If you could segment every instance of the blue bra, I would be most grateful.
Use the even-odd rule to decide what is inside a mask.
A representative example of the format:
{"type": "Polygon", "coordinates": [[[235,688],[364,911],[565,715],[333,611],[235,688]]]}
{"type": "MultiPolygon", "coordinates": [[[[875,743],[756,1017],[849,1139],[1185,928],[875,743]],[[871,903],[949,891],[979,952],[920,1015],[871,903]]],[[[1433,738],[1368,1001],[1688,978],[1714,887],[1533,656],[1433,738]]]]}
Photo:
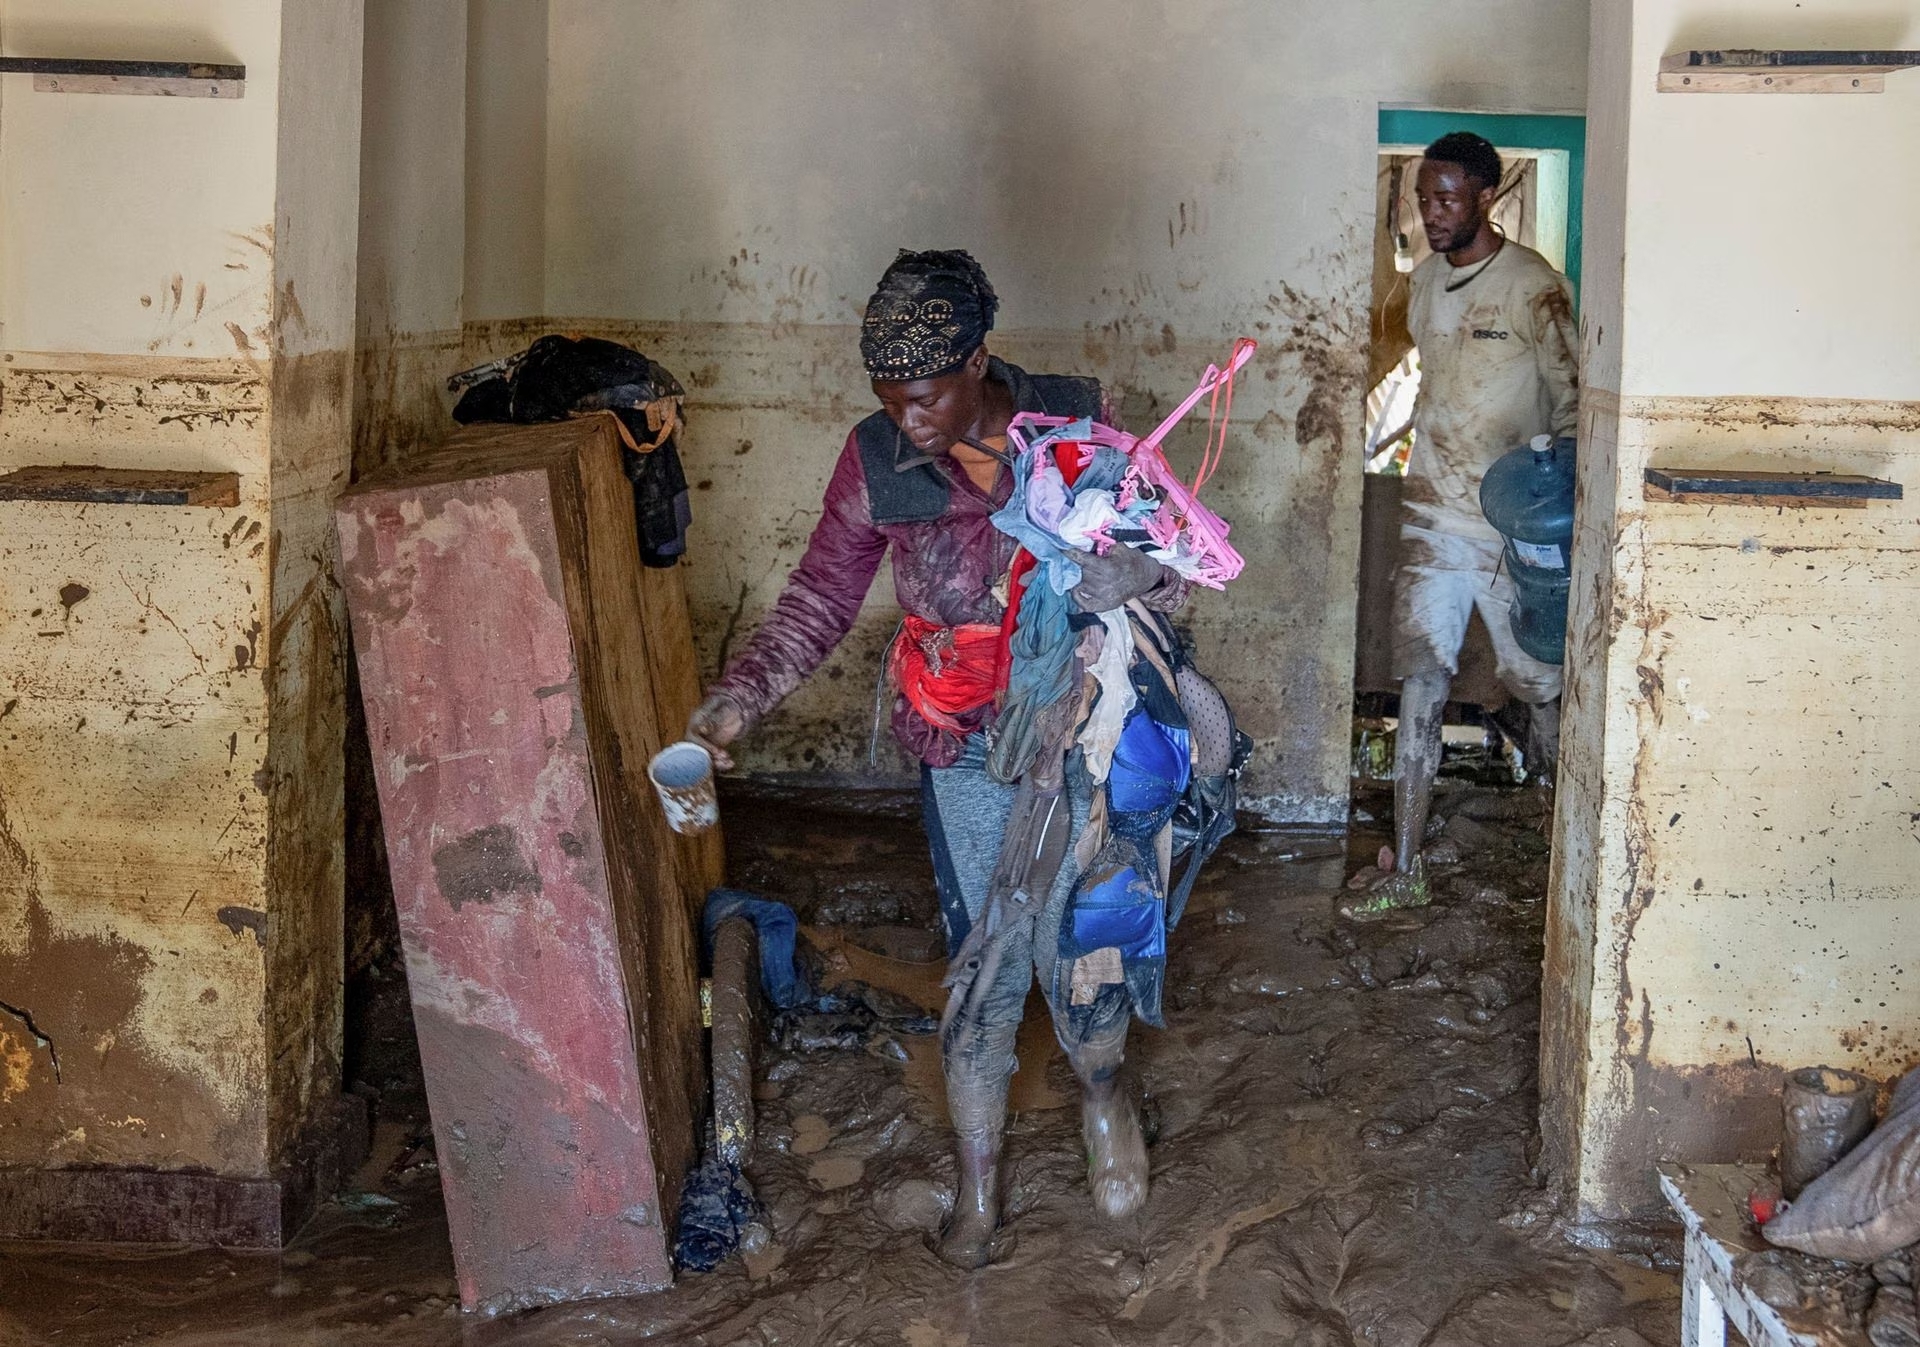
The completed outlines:
{"type": "Polygon", "coordinates": [[[1115,833],[1142,841],[1151,840],[1169,820],[1188,785],[1191,772],[1190,736],[1186,728],[1163,725],[1146,713],[1144,707],[1136,707],[1124,724],[1115,751],[1108,780],[1109,825],[1115,833]]]}

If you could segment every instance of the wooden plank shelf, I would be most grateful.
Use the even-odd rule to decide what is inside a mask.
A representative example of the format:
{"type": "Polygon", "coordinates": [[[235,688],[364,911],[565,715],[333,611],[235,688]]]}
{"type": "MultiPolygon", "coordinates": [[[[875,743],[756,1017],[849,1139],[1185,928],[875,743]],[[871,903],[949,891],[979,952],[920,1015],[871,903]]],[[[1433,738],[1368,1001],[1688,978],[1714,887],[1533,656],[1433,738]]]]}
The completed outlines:
{"type": "Polygon", "coordinates": [[[239,503],[238,473],[136,470],[82,465],[26,466],[0,477],[0,501],[25,501],[141,505],[233,507],[239,503]]]}
{"type": "Polygon", "coordinates": [[[1871,501],[1897,501],[1904,498],[1900,483],[1863,476],[1827,473],[1793,473],[1713,469],[1647,468],[1643,477],[1646,500],[1666,503],[1755,505],[1772,507],[1863,508],[1871,501]]]}
{"type": "Polygon", "coordinates": [[[1920,50],[1880,50],[1693,49],[1668,54],[1661,60],[1657,85],[1659,92],[1698,93],[1883,93],[1887,74],[1920,65],[1920,50]]]}
{"type": "Polygon", "coordinates": [[[27,57],[0,57],[0,74],[26,74],[34,76],[34,89],[40,92],[115,94],[233,99],[244,96],[246,68],[240,64],[198,62],[27,57]]]}

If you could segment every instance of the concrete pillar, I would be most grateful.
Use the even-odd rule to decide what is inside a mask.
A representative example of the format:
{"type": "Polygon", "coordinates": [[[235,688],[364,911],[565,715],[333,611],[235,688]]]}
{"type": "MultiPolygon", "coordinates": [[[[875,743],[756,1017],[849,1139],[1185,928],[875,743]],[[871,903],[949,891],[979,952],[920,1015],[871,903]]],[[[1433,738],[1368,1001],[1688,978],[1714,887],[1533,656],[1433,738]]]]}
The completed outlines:
{"type": "Polygon", "coordinates": [[[1781,1072],[1819,1062],[1890,1076],[1920,1059],[1920,970],[1906,967],[1920,924],[1912,879],[1920,838],[1920,720],[1912,712],[1911,654],[1920,648],[1920,473],[1920,274],[1911,225],[1920,197],[1910,149],[1920,128],[1920,76],[1894,76],[1882,95],[1658,94],[1655,71],[1664,52],[1701,47],[1891,48],[1916,45],[1920,23],[1883,11],[1760,0],[1733,9],[1682,0],[1597,0],[1593,7],[1583,329],[1587,360],[1564,737],[1546,962],[1541,1079],[1546,1162],[1579,1220],[1624,1218],[1657,1208],[1656,1161],[1760,1160],[1777,1140],[1781,1072]],[[1908,500],[1853,510],[1649,503],[1642,482],[1647,466],[1860,473],[1907,483],[1908,500]]]}
{"type": "Polygon", "coordinates": [[[360,0],[7,0],[1,20],[9,54],[185,58],[245,63],[249,79],[239,101],[36,93],[26,77],[7,77],[0,99],[0,466],[71,464],[238,473],[239,503],[231,508],[0,502],[0,1166],[0,1234],[278,1244],[338,1166],[355,1112],[340,1099],[342,621],[329,514],[349,467],[362,21],[360,0]]]}

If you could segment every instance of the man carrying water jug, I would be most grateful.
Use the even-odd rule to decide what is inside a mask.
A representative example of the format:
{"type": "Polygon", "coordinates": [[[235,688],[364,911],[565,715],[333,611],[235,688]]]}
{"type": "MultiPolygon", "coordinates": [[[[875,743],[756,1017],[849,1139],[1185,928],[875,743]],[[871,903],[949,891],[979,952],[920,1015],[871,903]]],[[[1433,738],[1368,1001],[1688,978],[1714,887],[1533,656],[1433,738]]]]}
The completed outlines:
{"type": "Polygon", "coordinates": [[[1353,881],[1368,890],[1343,910],[1359,918],[1429,901],[1420,856],[1441,749],[1441,718],[1472,614],[1477,607],[1494,643],[1499,678],[1532,715],[1530,757],[1549,766],[1557,756],[1561,670],[1521,650],[1510,628],[1512,584],[1501,568],[1501,537],[1483,516],[1478,494],[1484,473],[1500,456],[1538,435],[1571,436],[1577,424],[1578,348],[1569,283],[1540,254],[1502,236],[1491,219],[1504,171],[1497,150],[1477,134],[1454,132],[1429,145],[1417,177],[1417,200],[1432,254],[1412,273],[1408,323],[1420,356],[1421,382],[1414,414],[1415,440],[1403,489],[1403,513],[1391,619],[1393,676],[1402,682],[1396,755],[1395,848],[1381,850],[1378,867],[1353,881]]]}

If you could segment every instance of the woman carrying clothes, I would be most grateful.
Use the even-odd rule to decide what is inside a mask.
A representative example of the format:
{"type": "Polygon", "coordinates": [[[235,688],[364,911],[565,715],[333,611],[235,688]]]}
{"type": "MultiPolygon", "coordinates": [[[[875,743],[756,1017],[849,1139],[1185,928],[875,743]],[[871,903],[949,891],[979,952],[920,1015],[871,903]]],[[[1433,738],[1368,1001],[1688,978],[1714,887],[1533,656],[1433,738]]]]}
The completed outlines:
{"type": "MultiPolygon", "coordinates": [[[[1037,976],[1052,1008],[1055,1032],[1083,1088],[1083,1123],[1096,1208],[1112,1218],[1135,1212],[1147,1196],[1147,1160],[1136,1105],[1118,1080],[1134,1001],[1124,980],[1070,987],[1072,970],[1060,956],[1061,919],[1085,859],[1075,854],[1095,794],[1075,748],[1060,733],[1016,784],[1004,784],[987,771],[1007,581],[1017,543],[990,522],[1014,492],[1006,455],[1008,422],[1020,412],[1111,420],[1100,386],[1093,379],[1029,374],[990,355],[985,346],[998,301],[978,264],[965,251],[902,253],[884,275],[866,310],[860,348],[881,408],[851,432],[829,479],[820,523],[775,605],[693,715],[687,732],[730,768],[725,749],[813,673],[848,632],[889,547],[896,595],[906,618],[888,658],[895,688],[892,730],[922,765],[923,806],[956,988],[941,1035],[949,1111],[958,1132],[959,1187],[938,1251],[969,1269],[990,1262],[1001,1209],[1000,1157],[1016,1034],[1031,981],[1037,976]]],[[[1115,547],[1110,558],[1074,553],[1085,574],[1070,596],[1078,612],[1104,612],[1135,601],[1162,613],[1183,603],[1187,583],[1134,548],[1115,547]]]]}

